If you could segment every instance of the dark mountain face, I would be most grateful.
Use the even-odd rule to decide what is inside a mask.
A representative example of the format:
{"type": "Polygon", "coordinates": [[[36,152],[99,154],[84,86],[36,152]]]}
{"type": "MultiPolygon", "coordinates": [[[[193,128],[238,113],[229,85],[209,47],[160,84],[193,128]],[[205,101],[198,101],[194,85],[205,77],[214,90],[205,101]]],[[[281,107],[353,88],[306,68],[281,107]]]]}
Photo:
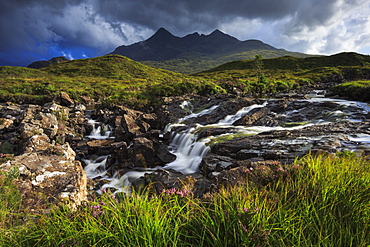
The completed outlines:
{"type": "Polygon", "coordinates": [[[254,40],[241,41],[218,30],[215,31],[208,35],[201,35],[197,33],[190,34],[182,38],[174,36],[170,32],[163,28],[160,28],[156,33],[147,40],[126,46],[121,46],[115,49],[111,54],[117,54],[125,56],[137,61],[161,61],[180,58],[207,56],[217,57],[218,56],[252,50],[277,50],[277,49],[260,41],[254,40]]]}

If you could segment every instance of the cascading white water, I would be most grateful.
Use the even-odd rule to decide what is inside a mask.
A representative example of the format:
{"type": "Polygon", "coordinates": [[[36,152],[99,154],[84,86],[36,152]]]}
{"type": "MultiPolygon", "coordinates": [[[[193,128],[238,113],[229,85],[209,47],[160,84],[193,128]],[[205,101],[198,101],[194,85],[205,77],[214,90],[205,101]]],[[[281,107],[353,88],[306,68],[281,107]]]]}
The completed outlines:
{"type": "Polygon", "coordinates": [[[84,159],[81,161],[85,162],[86,165],[84,169],[88,178],[93,179],[99,177],[105,178],[107,172],[106,167],[107,156],[102,156],[97,159],[93,160],[84,159]]]}
{"type": "Polygon", "coordinates": [[[104,125],[106,126],[102,127],[101,123],[91,119],[90,118],[87,122],[93,126],[93,130],[91,132],[87,137],[91,139],[96,139],[100,140],[110,138],[111,131],[111,127],[108,125],[104,125]]]}
{"type": "MultiPolygon", "coordinates": [[[[88,178],[93,179],[99,177],[103,179],[107,178],[106,174],[107,172],[106,167],[106,163],[108,156],[102,156],[95,159],[85,159],[81,160],[87,165],[84,168],[84,169],[88,178]]],[[[106,125],[102,131],[102,127],[100,122],[90,119],[89,118],[88,123],[92,125],[93,129],[89,135],[87,137],[91,139],[102,140],[110,138],[111,130],[110,126],[106,125]]]]}
{"type": "Polygon", "coordinates": [[[247,114],[253,109],[265,107],[268,103],[268,101],[266,101],[262,104],[256,104],[245,107],[240,110],[234,115],[229,115],[227,116],[218,123],[220,125],[231,125],[235,122],[243,117],[247,114]]]}
{"type": "Polygon", "coordinates": [[[164,168],[171,168],[184,174],[188,174],[197,172],[199,165],[206,154],[209,150],[209,148],[206,144],[207,140],[197,141],[197,136],[193,134],[195,128],[191,128],[187,133],[178,133],[174,138],[171,144],[170,143],[170,147],[173,151],[171,152],[177,156],[176,160],[166,165],[164,168]]]}
{"type": "Polygon", "coordinates": [[[122,192],[127,194],[131,193],[131,189],[130,186],[133,181],[141,177],[146,173],[152,172],[150,171],[137,171],[133,170],[126,173],[122,175],[118,175],[118,173],[114,174],[111,178],[106,178],[104,179],[111,182],[105,184],[101,187],[100,191],[103,191],[110,188],[114,188],[115,189],[114,194],[122,192]]]}
{"type": "MultiPolygon", "coordinates": [[[[256,104],[246,107],[239,111],[234,115],[229,115],[223,119],[218,123],[205,126],[199,125],[199,124],[194,128],[189,129],[186,133],[177,133],[173,139],[172,143],[170,145],[171,150],[172,148],[172,153],[176,155],[177,159],[174,161],[166,165],[165,168],[171,168],[186,174],[194,173],[198,171],[198,168],[204,156],[206,155],[210,148],[205,144],[210,141],[212,137],[199,140],[197,138],[196,132],[199,128],[208,127],[222,127],[231,126],[234,122],[238,120],[247,114],[253,109],[265,107],[268,103],[267,101],[262,104],[256,104]]],[[[187,119],[196,117],[207,114],[218,108],[218,105],[216,105],[197,113],[193,113],[179,120],[179,122],[183,121],[187,119]]]]}

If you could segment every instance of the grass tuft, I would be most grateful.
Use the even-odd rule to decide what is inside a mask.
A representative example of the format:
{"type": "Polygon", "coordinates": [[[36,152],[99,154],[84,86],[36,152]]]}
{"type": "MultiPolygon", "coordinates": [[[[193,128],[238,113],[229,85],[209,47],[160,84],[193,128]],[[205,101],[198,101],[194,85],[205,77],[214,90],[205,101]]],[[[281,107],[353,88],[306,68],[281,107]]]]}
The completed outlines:
{"type": "Polygon", "coordinates": [[[321,155],[309,155],[297,160],[293,164],[283,166],[278,162],[262,163],[250,168],[244,168],[245,182],[237,186],[221,188],[217,193],[208,194],[200,199],[194,197],[192,192],[194,181],[190,179],[177,189],[164,190],[158,195],[147,192],[117,198],[108,193],[98,196],[90,196],[90,200],[86,202],[76,210],[72,210],[65,206],[55,207],[49,215],[39,215],[26,222],[19,221],[18,204],[19,197],[14,198],[14,188],[3,186],[11,181],[11,175],[1,174],[2,189],[1,194],[3,201],[14,202],[1,205],[2,224],[0,226],[0,246],[221,246],[368,246],[370,242],[370,201],[370,164],[369,160],[349,152],[321,155]]]}

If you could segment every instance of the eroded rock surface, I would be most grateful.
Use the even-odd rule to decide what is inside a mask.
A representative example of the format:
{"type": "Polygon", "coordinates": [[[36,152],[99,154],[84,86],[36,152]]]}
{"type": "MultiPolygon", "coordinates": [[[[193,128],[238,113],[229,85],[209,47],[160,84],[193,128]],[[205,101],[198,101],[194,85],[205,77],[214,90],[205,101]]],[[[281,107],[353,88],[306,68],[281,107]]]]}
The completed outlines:
{"type": "Polygon", "coordinates": [[[75,207],[85,200],[87,195],[86,184],[86,175],[80,162],[75,159],[76,153],[65,140],[68,136],[82,135],[68,121],[70,112],[75,110],[58,105],[54,103],[50,103],[43,106],[31,105],[9,105],[3,104],[0,108],[0,118],[4,119],[0,131],[0,143],[1,153],[13,154],[13,157],[0,165],[1,170],[7,172],[17,172],[19,176],[16,181],[20,193],[24,199],[24,205],[32,209],[39,210],[44,209],[49,202],[56,203],[62,201],[68,202],[71,207],[75,207]]]}
{"type": "Polygon", "coordinates": [[[62,201],[66,201],[74,208],[86,199],[87,193],[86,186],[87,182],[85,173],[80,162],[75,160],[74,151],[70,148],[68,144],[62,146],[54,145],[46,145],[44,150],[41,149],[37,151],[25,152],[24,154],[16,156],[12,159],[0,165],[1,170],[9,172],[13,169],[17,169],[19,173],[19,178],[15,181],[24,200],[25,205],[33,209],[42,209],[46,203],[54,203],[62,201]]]}

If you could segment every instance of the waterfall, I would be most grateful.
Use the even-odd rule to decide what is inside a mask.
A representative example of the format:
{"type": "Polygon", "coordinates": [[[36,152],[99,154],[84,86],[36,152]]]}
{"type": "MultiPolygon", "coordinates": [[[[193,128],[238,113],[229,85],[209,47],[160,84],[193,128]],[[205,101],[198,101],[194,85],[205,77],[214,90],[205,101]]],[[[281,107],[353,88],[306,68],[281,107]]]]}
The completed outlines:
{"type": "Polygon", "coordinates": [[[88,178],[93,179],[99,177],[105,177],[106,173],[107,173],[106,166],[107,156],[102,156],[95,160],[92,160],[84,159],[81,161],[85,162],[86,165],[84,169],[88,178]]]}
{"type": "Polygon", "coordinates": [[[234,115],[229,115],[227,116],[217,124],[221,125],[231,125],[235,122],[243,117],[247,114],[252,110],[257,108],[261,108],[265,107],[268,103],[268,101],[266,101],[262,104],[255,104],[245,107],[240,110],[234,115]]]}
{"type": "MultiPolygon", "coordinates": [[[[210,138],[199,140],[198,141],[195,133],[198,128],[205,127],[208,126],[197,125],[197,127],[189,129],[186,133],[177,133],[173,139],[172,144],[171,142],[170,147],[173,151],[172,153],[176,155],[176,160],[166,165],[165,168],[171,168],[182,173],[187,174],[198,172],[198,168],[204,156],[206,155],[210,148],[205,144],[210,141],[210,138]]],[[[261,108],[266,106],[268,102],[267,101],[262,104],[255,104],[244,108],[239,111],[234,115],[229,115],[222,120],[218,123],[209,125],[210,126],[226,125],[229,126],[252,110],[256,108],[261,108]]],[[[183,121],[187,119],[201,116],[209,113],[216,109],[219,105],[215,105],[198,113],[193,113],[179,120],[179,122],[183,121]]]]}
{"type": "Polygon", "coordinates": [[[108,125],[102,125],[101,123],[91,119],[90,118],[87,122],[93,126],[93,130],[91,132],[87,137],[91,139],[96,139],[100,140],[110,138],[111,131],[111,127],[108,125]]]}
{"type": "MultiPolygon", "coordinates": [[[[106,172],[107,174],[106,163],[108,156],[101,156],[101,157],[90,159],[85,159],[81,160],[87,165],[84,168],[84,169],[88,178],[93,179],[99,177],[103,178],[101,179],[106,179],[107,177],[106,172]]],[[[87,122],[93,126],[93,131],[92,129],[91,133],[86,137],[91,139],[102,140],[110,138],[111,131],[111,127],[108,125],[102,126],[102,123],[96,121],[91,119],[90,118],[87,122]]]]}
{"type": "Polygon", "coordinates": [[[209,150],[209,147],[205,145],[208,140],[204,140],[197,141],[197,136],[193,134],[195,128],[191,128],[187,133],[177,133],[173,139],[172,144],[171,142],[170,147],[173,151],[171,152],[177,156],[176,160],[166,165],[164,168],[171,168],[184,174],[188,174],[197,172],[199,164],[200,164],[203,158],[209,150]]]}

